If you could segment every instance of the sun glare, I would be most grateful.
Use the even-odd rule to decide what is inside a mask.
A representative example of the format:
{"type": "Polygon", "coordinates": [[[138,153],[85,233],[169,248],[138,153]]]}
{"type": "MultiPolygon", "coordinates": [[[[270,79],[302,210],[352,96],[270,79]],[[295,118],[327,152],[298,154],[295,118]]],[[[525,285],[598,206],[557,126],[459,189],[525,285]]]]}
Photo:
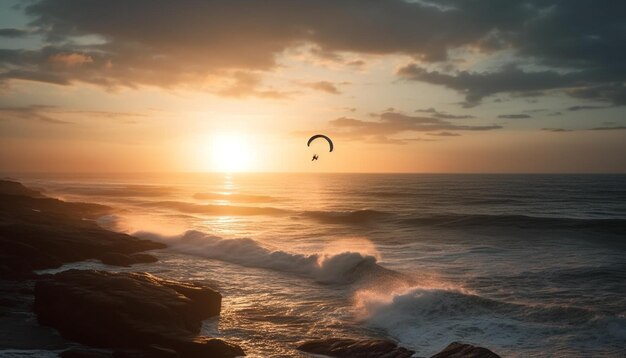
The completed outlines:
{"type": "Polygon", "coordinates": [[[215,135],[212,139],[212,158],[214,170],[222,172],[234,172],[249,171],[251,163],[251,152],[245,139],[239,135],[231,133],[223,133],[215,135]]]}

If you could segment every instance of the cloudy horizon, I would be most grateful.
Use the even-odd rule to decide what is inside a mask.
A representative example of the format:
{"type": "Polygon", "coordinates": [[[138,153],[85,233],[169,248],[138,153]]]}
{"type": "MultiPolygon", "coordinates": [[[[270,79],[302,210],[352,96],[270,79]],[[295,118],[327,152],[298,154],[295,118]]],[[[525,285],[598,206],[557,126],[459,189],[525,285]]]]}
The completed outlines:
{"type": "Polygon", "coordinates": [[[0,1],[0,166],[3,172],[176,171],[216,171],[214,138],[235,138],[246,145],[251,158],[238,171],[421,172],[626,172],[626,4],[622,2],[562,1],[535,0],[511,2],[484,0],[403,1],[347,0],[335,1],[279,0],[270,1],[154,0],[112,1],[86,0],[0,1]],[[312,170],[305,139],[318,132],[334,137],[337,149],[330,160],[320,160],[312,170]]]}

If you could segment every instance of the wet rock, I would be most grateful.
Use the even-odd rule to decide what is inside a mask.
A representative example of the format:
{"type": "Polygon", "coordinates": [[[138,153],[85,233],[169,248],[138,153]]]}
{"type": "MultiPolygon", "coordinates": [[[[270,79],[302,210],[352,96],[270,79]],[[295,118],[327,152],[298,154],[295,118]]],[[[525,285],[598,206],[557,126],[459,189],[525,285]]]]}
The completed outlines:
{"type": "Polygon", "coordinates": [[[388,340],[379,340],[373,339],[363,340],[359,340],[343,338],[329,338],[325,339],[313,340],[300,344],[297,348],[302,351],[334,357],[373,358],[406,358],[411,357],[415,352],[398,346],[393,342],[388,340]]]}
{"type": "Polygon", "coordinates": [[[112,232],[101,228],[96,224],[95,219],[109,212],[110,208],[99,204],[73,203],[45,197],[15,182],[0,181],[0,256],[0,278],[11,279],[34,278],[32,271],[59,267],[65,263],[104,258],[110,262],[124,266],[140,262],[151,262],[157,259],[151,256],[133,254],[148,250],[164,248],[164,244],[140,239],[121,233],[112,232]]]}
{"type": "Polygon", "coordinates": [[[59,357],[64,358],[111,358],[114,356],[111,352],[100,350],[91,349],[83,348],[72,348],[64,351],[59,354],[59,357]]]}
{"type": "Polygon", "coordinates": [[[457,342],[454,342],[450,344],[444,349],[430,358],[500,358],[500,356],[489,350],[485,348],[457,342]]]}
{"type": "Polygon", "coordinates": [[[109,265],[127,267],[134,264],[141,263],[151,263],[159,261],[155,256],[147,254],[138,254],[128,255],[117,253],[104,253],[99,258],[102,263],[109,265]]]}
{"type": "Polygon", "coordinates": [[[7,180],[0,180],[0,195],[13,195],[33,197],[43,197],[43,195],[38,191],[30,189],[18,182],[7,180]]]}
{"type": "Polygon", "coordinates": [[[192,284],[164,280],[146,273],[115,273],[91,270],[70,270],[53,275],[46,275],[36,283],[34,309],[40,323],[56,328],[63,337],[89,346],[119,349],[136,349],[143,351],[154,350],[154,344],[166,350],[173,350],[182,357],[232,357],[244,354],[240,347],[221,340],[195,336],[200,330],[202,320],[220,314],[221,295],[212,289],[192,284]]]}

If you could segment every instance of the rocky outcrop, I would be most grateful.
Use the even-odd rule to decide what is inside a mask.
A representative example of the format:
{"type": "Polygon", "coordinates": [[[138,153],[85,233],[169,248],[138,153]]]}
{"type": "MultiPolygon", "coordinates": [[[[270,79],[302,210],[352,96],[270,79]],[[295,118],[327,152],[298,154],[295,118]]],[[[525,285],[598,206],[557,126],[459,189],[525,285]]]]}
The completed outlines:
{"type": "Polygon", "coordinates": [[[147,254],[138,254],[126,255],[118,253],[106,253],[99,256],[99,258],[102,263],[109,265],[120,266],[127,267],[133,264],[144,263],[153,263],[159,261],[155,256],[147,254]]]}
{"type": "Polygon", "coordinates": [[[310,353],[324,355],[332,357],[373,358],[410,358],[414,353],[413,351],[397,346],[394,342],[386,340],[377,340],[373,339],[365,340],[359,340],[344,338],[329,338],[327,339],[312,340],[301,344],[297,347],[299,350],[310,353]]]}
{"type": "Polygon", "coordinates": [[[18,182],[7,180],[0,180],[0,195],[12,195],[32,197],[43,197],[41,192],[28,188],[24,186],[18,182]]]}
{"type": "Polygon", "coordinates": [[[106,263],[124,266],[139,262],[152,262],[156,259],[151,256],[132,256],[139,252],[154,249],[165,248],[163,244],[140,239],[124,234],[104,230],[96,224],[95,219],[109,212],[110,208],[98,204],[74,203],[43,197],[39,193],[26,188],[18,183],[0,180],[0,256],[0,278],[17,279],[32,276],[32,271],[58,267],[65,263],[81,261],[88,259],[100,259],[106,263]]]}
{"type": "Polygon", "coordinates": [[[500,358],[500,356],[489,350],[485,348],[457,342],[454,342],[450,344],[444,349],[430,358],[500,358]]]}
{"type": "MultiPolygon", "coordinates": [[[[297,348],[302,351],[331,357],[377,358],[405,358],[412,357],[415,352],[399,346],[394,342],[387,340],[378,340],[374,339],[360,340],[344,338],[330,338],[326,339],[313,340],[300,344],[297,348]]],[[[455,342],[453,342],[440,352],[430,358],[499,358],[501,357],[486,348],[455,342]]]]}
{"type": "Polygon", "coordinates": [[[91,270],[70,270],[53,275],[47,275],[37,282],[35,289],[35,298],[34,309],[40,323],[56,328],[63,337],[93,347],[104,347],[118,349],[137,349],[144,352],[157,346],[165,352],[173,350],[182,357],[232,357],[244,354],[240,347],[218,339],[196,336],[200,329],[202,320],[220,313],[221,295],[212,289],[188,283],[181,283],[161,279],[146,273],[115,273],[91,270]]]}

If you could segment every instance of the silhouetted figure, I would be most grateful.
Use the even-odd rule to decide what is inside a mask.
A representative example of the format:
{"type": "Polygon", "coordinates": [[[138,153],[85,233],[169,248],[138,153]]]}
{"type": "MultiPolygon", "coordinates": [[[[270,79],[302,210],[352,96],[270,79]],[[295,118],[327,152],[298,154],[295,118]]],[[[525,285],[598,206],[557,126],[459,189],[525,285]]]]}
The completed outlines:
{"type": "Polygon", "coordinates": [[[318,160],[318,155],[316,154],[315,153],[312,159],[312,161],[317,160],[318,160]]]}

